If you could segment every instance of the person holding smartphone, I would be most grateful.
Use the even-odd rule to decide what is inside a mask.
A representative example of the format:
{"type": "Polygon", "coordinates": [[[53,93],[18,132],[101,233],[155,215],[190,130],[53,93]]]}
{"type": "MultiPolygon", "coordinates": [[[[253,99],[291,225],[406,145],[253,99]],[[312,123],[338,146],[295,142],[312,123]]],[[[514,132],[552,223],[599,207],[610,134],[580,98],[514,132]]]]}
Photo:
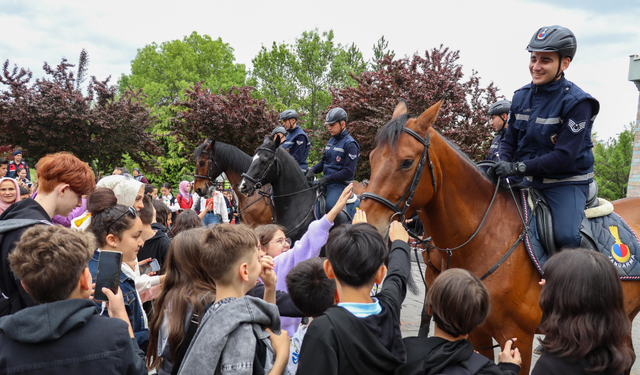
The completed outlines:
{"type": "Polygon", "coordinates": [[[98,248],[89,262],[89,269],[95,282],[101,250],[106,250],[122,252],[122,270],[120,274],[119,285],[124,297],[126,310],[130,321],[139,347],[146,352],[149,338],[147,316],[143,309],[140,297],[136,288],[136,276],[134,271],[137,267],[137,253],[144,242],[142,238],[143,224],[134,208],[117,204],[117,199],[113,191],[108,188],[98,188],[87,198],[87,208],[92,216],[91,224],[88,229],[96,237],[98,248]]]}
{"type": "Polygon", "coordinates": [[[110,319],[99,315],[91,298],[92,282],[88,264],[96,245],[92,235],[60,226],[39,226],[28,229],[9,256],[11,268],[29,294],[39,305],[23,309],[12,315],[0,318],[0,373],[8,373],[20,368],[22,373],[39,373],[72,374],[147,374],[144,352],[139,349],[126,310],[122,291],[117,288],[115,294],[107,288],[103,290],[108,301],[110,319]]]}

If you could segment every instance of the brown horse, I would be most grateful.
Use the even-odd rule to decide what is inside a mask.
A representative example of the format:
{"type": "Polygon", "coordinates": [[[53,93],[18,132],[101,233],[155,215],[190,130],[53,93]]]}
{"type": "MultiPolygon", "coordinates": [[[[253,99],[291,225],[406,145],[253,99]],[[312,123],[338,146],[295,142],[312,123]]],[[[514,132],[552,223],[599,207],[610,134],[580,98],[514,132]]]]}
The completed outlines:
{"type": "MultiPolygon", "coordinates": [[[[457,150],[432,128],[441,104],[437,103],[416,119],[408,118],[405,105],[399,104],[394,113],[394,118],[380,130],[376,149],[370,153],[372,174],[360,208],[367,212],[368,221],[386,236],[389,222],[397,218],[409,199],[409,205],[404,213],[409,216],[417,210],[427,233],[432,236],[432,246],[453,249],[467,242],[479,227],[496,189],[495,184],[488,180],[468,157],[457,150]],[[413,187],[416,195],[404,194],[410,191],[419,167],[425,171],[413,187]],[[429,166],[430,162],[434,166],[431,173],[429,166]]],[[[532,341],[542,317],[538,302],[541,288],[538,283],[541,278],[524,247],[521,241],[503,264],[483,281],[490,291],[492,308],[488,320],[469,336],[476,348],[492,347],[492,336],[502,347],[509,338],[515,337],[523,359],[521,374],[528,374],[531,362],[532,341]]],[[[508,252],[524,228],[512,195],[507,191],[499,190],[485,222],[475,237],[465,245],[450,252],[449,267],[465,268],[480,278],[508,252]]],[[[630,198],[614,202],[615,211],[622,216],[636,233],[640,233],[640,198],[630,198]]],[[[640,304],[640,282],[624,281],[625,309],[631,320],[637,315],[640,304]]],[[[422,256],[434,266],[427,266],[426,279],[428,286],[447,263],[447,251],[430,250],[422,256]]],[[[493,350],[482,350],[481,353],[493,359],[493,350]]]]}
{"type": "MultiPolygon", "coordinates": [[[[247,197],[239,192],[238,186],[242,179],[241,174],[246,172],[251,163],[251,157],[236,147],[208,139],[195,150],[196,165],[196,175],[194,181],[194,188],[201,197],[207,193],[207,189],[221,173],[225,173],[238,198],[238,210],[244,223],[254,227],[264,224],[271,224],[275,218],[275,210],[272,209],[270,199],[261,196],[257,190],[253,195],[247,197]]],[[[271,186],[265,186],[262,190],[268,190],[271,186]]]]}

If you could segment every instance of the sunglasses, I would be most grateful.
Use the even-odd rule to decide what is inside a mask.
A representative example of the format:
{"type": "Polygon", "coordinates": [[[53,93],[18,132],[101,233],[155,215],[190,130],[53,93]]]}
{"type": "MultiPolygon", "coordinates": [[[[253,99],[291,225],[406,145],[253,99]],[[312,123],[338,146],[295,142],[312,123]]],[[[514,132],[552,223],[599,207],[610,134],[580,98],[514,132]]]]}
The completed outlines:
{"type": "Polygon", "coordinates": [[[137,211],[132,207],[128,207],[126,211],[123,213],[117,218],[107,226],[107,228],[106,233],[109,234],[112,226],[128,213],[131,214],[132,217],[135,218],[137,217],[137,211]]]}

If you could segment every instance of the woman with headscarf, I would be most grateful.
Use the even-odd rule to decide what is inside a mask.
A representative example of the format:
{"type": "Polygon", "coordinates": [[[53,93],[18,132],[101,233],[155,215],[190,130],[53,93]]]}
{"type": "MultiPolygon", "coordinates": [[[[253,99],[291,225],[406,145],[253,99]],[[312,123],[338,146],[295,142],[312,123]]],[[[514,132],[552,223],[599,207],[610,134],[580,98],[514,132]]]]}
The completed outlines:
{"type": "Polygon", "coordinates": [[[177,201],[179,205],[181,210],[187,209],[191,209],[193,205],[193,199],[190,193],[191,184],[185,180],[179,184],[179,193],[177,197],[177,201]]]}
{"type": "MultiPolygon", "coordinates": [[[[142,199],[144,195],[144,185],[141,181],[136,181],[131,175],[111,175],[103,178],[96,184],[96,188],[103,187],[112,189],[117,199],[117,204],[133,207],[138,211],[144,206],[142,199]]],[[[87,210],[85,214],[73,220],[71,227],[85,231],[90,223],[90,214],[87,210]]]]}
{"type": "Polygon", "coordinates": [[[11,178],[3,177],[0,181],[0,214],[6,210],[10,206],[14,203],[20,201],[20,187],[17,181],[11,178]]]}

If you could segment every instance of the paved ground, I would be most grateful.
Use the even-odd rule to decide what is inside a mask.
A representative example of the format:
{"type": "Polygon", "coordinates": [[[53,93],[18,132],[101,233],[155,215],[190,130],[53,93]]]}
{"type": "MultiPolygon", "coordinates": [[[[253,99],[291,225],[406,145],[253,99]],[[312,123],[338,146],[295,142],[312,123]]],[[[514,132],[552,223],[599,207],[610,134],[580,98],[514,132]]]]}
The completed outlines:
{"type": "MultiPolygon", "coordinates": [[[[419,271],[414,258],[412,264],[412,272],[414,279],[421,292],[417,295],[408,294],[402,306],[401,320],[402,324],[401,330],[404,337],[417,336],[420,322],[420,316],[424,299],[424,286],[421,279],[419,271]]],[[[634,348],[640,348],[640,318],[636,318],[633,323],[632,335],[634,348]]],[[[640,375],[640,361],[636,361],[632,369],[632,374],[640,375]]],[[[533,353],[532,366],[539,357],[539,356],[533,353]]],[[[433,333],[433,321],[429,332],[433,333]]],[[[496,359],[499,352],[496,348],[496,359]]],[[[424,272],[424,264],[421,264],[423,270],[424,272]]]]}

